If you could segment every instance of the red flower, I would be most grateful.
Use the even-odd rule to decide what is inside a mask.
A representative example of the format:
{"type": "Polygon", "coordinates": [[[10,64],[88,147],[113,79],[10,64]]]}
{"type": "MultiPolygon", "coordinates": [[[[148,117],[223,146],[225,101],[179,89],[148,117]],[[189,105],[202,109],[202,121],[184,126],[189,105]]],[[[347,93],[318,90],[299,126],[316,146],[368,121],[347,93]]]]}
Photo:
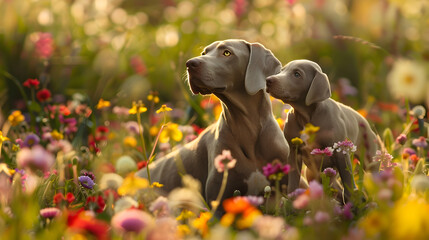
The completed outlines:
{"type": "Polygon", "coordinates": [[[53,200],[54,204],[58,204],[60,203],[65,199],[63,194],[62,193],[58,193],[55,195],[54,196],[53,200]]]}
{"type": "Polygon", "coordinates": [[[99,213],[103,212],[106,205],[104,199],[100,196],[96,197],[94,196],[90,196],[87,198],[86,205],[87,205],[89,209],[96,211],[98,213],[99,213]]]}
{"type": "Polygon", "coordinates": [[[86,232],[92,234],[96,239],[101,240],[110,239],[109,235],[109,231],[110,225],[103,221],[97,219],[92,216],[86,212],[82,209],[75,212],[68,212],[67,219],[67,224],[69,229],[77,231],[81,233],[86,232]]]}
{"type": "Polygon", "coordinates": [[[37,99],[41,102],[47,101],[51,96],[51,92],[47,89],[43,89],[39,91],[38,91],[36,95],[37,99]]]}
{"type": "Polygon", "coordinates": [[[23,84],[24,87],[28,87],[29,88],[34,87],[36,90],[39,86],[40,82],[36,79],[27,79],[23,84]]]}
{"type": "Polygon", "coordinates": [[[96,131],[98,132],[107,133],[109,130],[107,127],[103,126],[99,126],[96,131]]]}
{"type": "Polygon", "coordinates": [[[69,192],[68,194],[67,192],[65,199],[69,204],[73,202],[75,199],[75,195],[74,197],[73,193],[69,192]]]}
{"type": "Polygon", "coordinates": [[[147,161],[141,161],[137,163],[137,166],[139,170],[147,166],[147,161]]]}

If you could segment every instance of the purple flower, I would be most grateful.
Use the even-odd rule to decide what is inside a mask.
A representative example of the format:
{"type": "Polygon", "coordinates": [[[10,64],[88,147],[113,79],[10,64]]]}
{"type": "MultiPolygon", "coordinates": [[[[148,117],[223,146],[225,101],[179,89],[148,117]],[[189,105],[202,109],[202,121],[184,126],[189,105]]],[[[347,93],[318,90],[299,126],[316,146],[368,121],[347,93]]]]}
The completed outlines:
{"type": "Polygon", "coordinates": [[[426,139],[427,138],[425,138],[422,136],[417,139],[414,139],[412,142],[413,145],[417,147],[424,148],[426,148],[428,145],[426,139]]]}
{"type": "Polygon", "coordinates": [[[44,218],[49,218],[51,219],[57,216],[61,213],[60,209],[56,208],[45,208],[40,210],[40,215],[44,218]]]}
{"type": "Polygon", "coordinates": [[[407,140],[407,136],[405,134],[401,134],[396,138],[396,142],[401,145],[404,145],[405,144],[407,140]]]}
{"type": "Polygon", "coordinates": [[[330,168],[325,168],[323,172],[326,176],[331,178],[336,176],[337,173],[335,169],[334,171],[334,169],[329,167],[330,168]]]}
{"type": "Polygon", "coordinates": [[[31,133],[25,138],[24,143],[23,145],[27,147],[31,147],[38,144],[40,142],[40,138],[35,134],[33,133],[31,133]]]}
{"type": "Polygon", "coordinates": [[[78,177],[78,179],[82,186],[88,189],[92,189],[95,184],[93,180],[90,177],[86,176],[82,176],[78,177]]]}
{"type": "Polygon", "coordinates": [[[346,140],[335,143],[334,142],[333,149],[336,150],[338,152],[342,152],[344,154],[349,154],[356,151],[356,146],[350,140],[346,139],[346,140]]]}
{"type": "Polygon", "coordinates": [[[81,173],[81,175],[90,177],[94,182],[95,180],[95,175],[91,172],[85,171],[87,170],[82,170],[81,173]]]}
{"type": "Polygon", "coordinates": [[[252,204],[254,206],[258,206],[262,204],[264,202],[264,198],[261,196],[252,196],[248,195],[250,196],[245,196],[251,205],[252,204]]]}
{"type": "Polygon", "coordinates": [[[315,155],[332,156],[333,154],[333,149],[331,147],[327,147],[322,150],[321,149],[317,149],[317,148],[312,150],[310,154],[315,155]]]}
{"type": "Polygon", "coordinates": [[[115,214],[112,219],[112,226],[116,229],[126,232],[132,232],[139,233],[150,225],[152,225],[153,221],[152,217],[147,213],[143,211],[135,209],[129,209],[125,210],[115,214]]]}
{"type": "Polygon", "coordinates": [[[306,192],[306,189],[300,188],[298,188],[292,192],[288,194],[288,198],[295,198],[302,194],[306,192]]]}
{"type": "Polygon", "coordinates": [[[403,150],[403,154],[408,154],[410,156],[416,154],[416,151],[414,149],[410,148],[404,148],[403,150]]]}

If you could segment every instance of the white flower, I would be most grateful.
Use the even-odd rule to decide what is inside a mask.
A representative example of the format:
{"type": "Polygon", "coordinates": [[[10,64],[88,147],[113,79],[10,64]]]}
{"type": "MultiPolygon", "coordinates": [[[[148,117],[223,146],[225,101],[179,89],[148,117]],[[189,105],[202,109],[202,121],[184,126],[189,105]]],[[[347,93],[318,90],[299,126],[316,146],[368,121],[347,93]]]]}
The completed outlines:
{"type": "Polygon", "coordinates": [[[403,97],[407,98],[412,102],[418,103],[424,100],[426,94],[427,86],[426,76],[425,69],[418,63],[414,61],[403,59],[398,59],[394,64],[392,69],[387,78],[387,83],[390,91],[394,97],[399,98],[403,97]]]}

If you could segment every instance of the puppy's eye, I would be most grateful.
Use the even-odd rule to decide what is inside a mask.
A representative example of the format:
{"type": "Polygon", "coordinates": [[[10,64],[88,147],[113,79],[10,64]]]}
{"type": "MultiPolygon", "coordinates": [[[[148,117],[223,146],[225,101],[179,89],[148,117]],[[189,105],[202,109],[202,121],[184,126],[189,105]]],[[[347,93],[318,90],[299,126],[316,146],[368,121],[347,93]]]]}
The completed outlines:
{"type": "Polygon", "coordinates": [[[296,72],[295,70],[294,75],[296,78],[300,78],[301,76],[301,75],[297,70],[296,72]]]}
{"type": "Polygon", "coordinates": [[[204,51],[200,54],[202,55],[206,55],[206,52],[204,51]]]}
{"type": "Polygon", "coordinates": [[[231,52],[229,50],[225,50],[223,53],[223,55],[227,57],[231,55],[231,52]]]}

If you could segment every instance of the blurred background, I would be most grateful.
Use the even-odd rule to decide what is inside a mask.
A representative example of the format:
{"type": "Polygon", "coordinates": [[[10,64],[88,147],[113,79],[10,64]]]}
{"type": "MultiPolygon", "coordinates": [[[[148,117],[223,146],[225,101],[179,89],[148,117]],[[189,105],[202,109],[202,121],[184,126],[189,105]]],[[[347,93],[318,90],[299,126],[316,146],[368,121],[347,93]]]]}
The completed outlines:
{"type": "MultiPolygon", "coordinates": [[[[22,83],[29,78],[38,78],[43,86],[52,90],[54,100],[63,101],[76,93],[84,94],[94,106],[100,98],[109,99],[115,104],[130,106],[133,100],[143,99],[152,91],[157,91],[162,102],[170,102],[177,107],[186,107],[189,99],[202,98],[191,95],[186,82],[186,60],[200,54],[204,47],[214,41],[231,38],[241,38],[251,42],[260,42],[270,49],[283,64],[294,59],[306,58],[318,62],[329,77],[333,88],[333,97],[365,112],[377,124],[389,125],[401,118],[400,112],[403,99],[388,91],[387,79],[396,59],[409,59],[427,72],[429,56],[429,1],[423,0],[215,0],[208,1],[186,0],[20,0],[0,0],[0,111],[6,116],[14,109],[19,109],[25,106],[16,81],[22,83]],[[396,117],[380,114],[385,111],[394,113],[396,117]]],[[[428,97],[414,100],[413,104],[424,104],[428,97]]]]}

